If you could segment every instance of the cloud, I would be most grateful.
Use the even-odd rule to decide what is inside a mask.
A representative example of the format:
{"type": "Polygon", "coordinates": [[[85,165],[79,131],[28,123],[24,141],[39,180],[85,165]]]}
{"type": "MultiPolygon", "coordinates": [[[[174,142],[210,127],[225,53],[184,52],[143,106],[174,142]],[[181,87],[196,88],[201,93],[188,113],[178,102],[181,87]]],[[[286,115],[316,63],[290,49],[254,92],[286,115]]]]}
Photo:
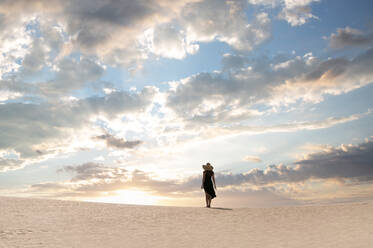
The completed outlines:
{"type": "Polygon", "coordinates": [[[4,26],[0,32],[0,40],[2,41],[0,44],[0,79],[8,74],[18,70],[21,66],[17,61],[24,58],[28,52],[28,48],[32,43],[32,39],[29,33],[22,27],[17,27],[9,28],[8,24],[4,24],[4,26]]]}
{"type": "MultiPolygon", "coordinates": [[[[238,50],[249,51],[270,37],[270,20],[266,13],[257,13],[250,24],[244,11],[248,3],[243,0],[236,1],[190,0],[176,1],[164,0],[158,1],[154,0],[146,1],[112,0],[52,1],[51,6],[40,0],[30,2],[22,0],[15,1],[4,1],[0,2],[1,23],[4,27],[10,24],[8,29],[31,30],[27,35],[29,40],[26,44],[26,50],[21,52],[21,58],[26,71],[34,72],[41,69],[43,62],[55,59],[72,52],[78,52],[86,56],[94,56],[105,64],[126,66],[130,71],[139,69],[149,53],[168,58],[182,59],[188,54],[195,54],[198,50],[198,42],[210,42],[216,40],[226,43],[238,50]]],[[[11,66],[18,68],[14,59],[11,66]]]]}
{"type": "Polygon", "coordinates": [[[121,189],[136,188],[161,194],[163,194],[181,190],[185,191],[185,186],[189,186],[190,182],[185,185],[180,185],[180,183],[175,180],[161,181],[162,180],[153,179],[151,173],[147,173],[139,170],[129,171],[123,168],[117,167],[111,167],[98,163],[89,162],[84,164],[72,166],[65,166],[57,171],[59,174],[63,172],[72,173],[73,176],[70,181],[61,183],[42,183],[31,185],[31,191],[47,191],[52,193],[53,195],[62,197],[65,196],[97,196],[104,192],[116,191],[121,189]]]}
{"type": "Polygon", "coordinates": [[[9,159],[0,157],[0,172],[2,172],[10,170],[14,170],[19,169],[23,167],[24,160],[16,159],[9,159]]]}
{"type": "MultiPolygon", "coordinates": [[[[187,142],[198,141],[219,138],[226,136],[249,135],[256,135],[274,133],[286,133],[307,130],[314,130],[330,128],[337,125],[357,120],[371,114],[371,109],[366,112],[359,114],[353,114],[349,116],[337,117],[330,117],[322,120],[312,121],[313,120],[305,121],[295,121],[287,123],[264,126],[265,125],[258,126],[243,124],[226,125],[226,124],[219,125],[215,123],[211,125],[191,125],[185,125],[185,126],[182,132],[177,130],[173,132],[176,137],[176,144],[187,142]]],[[[171,144],[176,145],[172,141],[171,144]]]]}
{"type": "Polygon", "coordinates": [[[66,35],[63,31],[63,27],[57,23],[52,22],[51,20],[40,18],[36,18],[25,24],[26,25],[25,29],[27,29],[31,39],[33,39],[32,43],[28,47],[28,53],[23,57],[22,61],[22,65],[21,72],[26,75],[36,73],[40,71],[45,67],[54,67],[54,63],[58,61],[60,57],[64,55],[63,52],[64,45],[68,42],[66,35]]]}
{"type": "MultiPolygon", "coordinates": [[[[315,0],[240,0],[234,1],[212,0],[158,0],[140,1],[118,0],[47,1],[8,0],[0,2],[0,131],[0,171],[20,169],[26,165],[53,157],[58,154],[74,152],[81,148],[108,148],[112,154],[116,152],[135,165],[140,157],[147,159],[169,153],[165,147],[191,140],[246,133],[253,134],[321,129],[360,119],[371,112],[316,120],[308,120],[264,126],[251,126],[249,121],[270,114],[278,108],[291,106],[300,103],[319,103],[328,94],[336,95],[348,92],[373,82],[372,66],[373,52],[371,48],[355,58],[338,57],[326,59],[316,58],[310,53],[300,56],[251,57],[246,54],[270,39],[272,13],[296,27],[317,18],[310,9],[315,0]],[[170,90],[161,92],[155,87],[146,87],[140,92],[135,90],[128,92],[117,89],[109,82],[102,82],[111,66],[123,66],[132,71],[139,69],[146,59],[159,57],[182,59],[197,52],[202,42],[223,42],[232,48],[232,54],[223,55],[221,72],[199,73],[170,84],[170,90]],[[249,4],[269,6],[277,10],[253,7],[249,4]],[[122,137],[136,137],[133,141],[122,137]],[[11,156],[4,153],[13,151],[11,156]]],[[[56,189],[61,194],[95,194],[130,187],[137,187],[162,194],[194,194],[200,183],[200,176],[180,180],[159,180],[150,173],[142,171],[128,171],[124,168],[110,167],[95,163],[63,167],[62,172],[73,173],[71,181],[58,183],[42,183],[32,188],[56,189]]],[[[310,154],[312,166],[308,169],[306,159],[288,166],[278,165],[245,173],[229,175],[217,172],[217,178],[228,188],[249,186],[263,188],[273,184],[301,182],[328,175],[325,179],[340,178],[361,182],[366,180],[358,175],[326,172],[327,161],[318,168],[315,154],[310,154]]],[[[330,36],[330,47],[337,48],[349,46],[371,47],[371,34],[347,27],[330,36]]],[[[245,161],[261,162],[260,157],[248,156],[245,161]]]]}
{"type": "Polygon", "coordinates": [[[97,114],[101,114],[109,118],[113,118],[117,116],[126,112],[140,112],[145,111],[147,107],[151,104],[153,99],[158,91],[157,87],[150,86],[146,86],[139,92],[135,92],[117,91],[103,97],[98,97],[96,96],[87,98],[80,101],[78,103],[79,108],[82,108],[97,114]]]}
{"type": "Polygon", "coordinates": [[[0,37],[1,41],[0,48],[0,79],[21,69],[25,74],[33,73],[41,69],[45,65],[51,62],[61,50],[64,40],[61,23],[59,21],[61,9],[61,1],[52,0],[46,4],[45,1],[31,1],[18,0],[14,1],[1,1],[0,6],[0,28],[1,26],[0,37]]]}
{"type": "Polygon", "coordinates": [[[248,23],[245,11],[246,1],[227,2],[223,1],[198,1],[194,0],[176,1],[157,1],[135,2],[125,0],[83,1],[52,1],[50,6],[39,0],[33,1],[16,0],[18,1],[1,1],[0,6],[0,24],[8,28],[1,29],[0,36],[3,42],[0,46],[0,74],[8,84],[0,86],[1,101],[5,101],[21,97],[28,98],[47,97],[49,101],[78,89],[96,87],[105,70],[105,65],[122,65],[131,70],[139,69],[149,53],[164,57],[180,59],[197,52],[199,42],[209,42],[217,39],[230,45],[236,49],[247,51],[266,40],[270,36],[269,19],[266,13],[256,13],[252,23],[248,23]],[[31,84],[21,82],[24,76],[44,76],[47,70],[48,80],[31,84]],[[213,25],[202,29],[200,23],[213,22],[213,25]],[[201,11],[197,21],[193,16],[195,11],[201,11]],[[215,7],[214,11],[205,7],[215,7]],[[49,74],[56,76],[50,80],[49,74]],[[225,16],[216,15],[217,11],[225,16]],[[80,58],[75,58],[78,53],[80,58]]]}
{"type": "Polygon", "coordinates": [[[258,162],[262,162],[262,161],[259,157],[250,155],[248,155],[244,157],[243,160],[244,161],[258,163],[258,162]]]}
{"type": "Polygon", "coordinates": [[[165,24],[161,24],[153,28],[149,29],[144,32],[144,37],[140,41],[147,51],[153,54],[167,58],[181,59],[185,58],[189,54],[194,54],[199,50],[199,45],[189,40],[184,31],[179,27],[171,23],[167,23],[165,24]]]}
{"type": "MultiPolygon", "coordinates": [[[[64,35],[60,26],[48,26],[49,21],[32,21],[27,27],[28,31],[28,39],[33,41],[28,44],[19,44],[13,49],[2,53],[5,59],[9,59],[15,55],[20,54],[12,59],[16,61],[17,66],[11,68],[11,73],[4,73],[0,87],[0,91],[10,92],[8,99],[12,99],[15,95],[26,97],[43,98],[50,98],[47,100],[55,100],[57,96],[65,95],[70,93],[74,90],[80,89],[84,87],[93,88],[104,73],[104,66],[92,58],[87,58],[81,55],[79,59],[63,56],[64,40],[64,35]],[[38,77],[45,78],[46,74],[48,79],[43,79],[30,83],[29,76],[37,78],[38,77]],[[16,51],[25,48],[22,53],[16,51]],[[33,33],[41,32],[40,36],[33,33]]],[[[7,62],[1,63],[7,66],[7,62]]]]}
{"type": "Polygon", "coordinates": [[[143,142],[139,140],[131,141],[126,141],[125,139],[121,138],[117,138],[114,136],[110,134],[105,134],[103,135],[97,136],[94,138],[98,139],[105,140],[108,147],[111,147],[123,149],[130,149],[135,147],[141,144],[143,142]]]}
{"type": "MultiPolygon", "coordinates": [[[[116,195],[117,191],[126,190],[139,190],[164,197],[168,201],[175,205],[186,204],[179,201],[178,199],[188,197],[188,199],[194,199],[200,196],[200,191],[201,175],[197,177],[191,177],[184,181],[166,180],[162,180],[153,179],[152,174],[137,170],[131,172],[121,168],[108,167],[100,164],[90,162],[81,165],[71,166],[66,166],[57,171],[60,173],[71,173],[74,177],[69,181],[57,183],[51,182],[40,183],[31,185],[25,192],[52,197],[67,199],[79,199],[112,196],[116,195]]],[[[292,204],[299,204],[297,200],[291,199],[274,191],[273,187],[249,188],[241,188],[229,187],[225,189],[219,186],[219,199],[223,200],[229,206],[260,206],[292,204]]]]}
{"type": "Polygon", "coordinates": [[[198,42],[210,42],[216,40],[227,43],[235,49],[242,51],[249,51],[266,40],[270,37],[270,20],[266,13],[257,13],[251,23],[248,22],[245,12],[247,5],[245,1],[216,1],[207,0],[187,3],[180,11],[180,16],[174,18],[171,22],[161,23],[145,31],[143,36],[140,41],[147,51],[160,56],[171,58],[182,59],[188,54],[193,54],[197,52],[199,48],[198,42]]]}
{"type": "Polygon", "coordinates": [[[249,3],[255,5],[263,5],[267,7],[275,8],[279,8],[280,12],[278,13],[278,17],[288,22],[292,26],[298,26],[302,25],[306,23],[311,19],[318,19],[318,17],[312,14],[310,5],[315,2],[320,2],[320,0],[248,0],[249,3]]]}
{"type": "MultiPolygon", "coordinates": [[[[135,112],[140,113],[146,110],[151,103],[156,91],[154,87],[146,87],[140,92],[130,92],[118,91],[101,97],[95,96],[73,101],[60,101],[52,103],[48,102],[37,103],[14,103],[0,104],[0,131],[2,134],[0,141],[0,150],[5,149],[12,149],[20,154],[20,159],[30,159],[60,153],[69,147],[69,143],[75,138],[79,137],[80,133],[91,132],[95,125],[94,121],[100,116],[110,119],[114,119],[123,115],[135,112]]],[[[120,140],[110,140],[109,144],[113,146],[123,146],[120,140]]],[[[127,147],[139,145],[137,141],[126,143],[127,147]]],[[[16,167],[10,167],[4,162],[6,168],[18,168],[16,167]]]]}
{"type": "Polygon", "coordinates": [[[154,1],[115,1],[107,0],[105,1],[81,1],[77,2],[73,1],[66,5],[63,12],[64,19],[67,23],[67,32],[75,37],[73,41],[74,47],[85,54],[94,55],[98,55],[105,63],[114,64],[121,64],[129,67],[138,65],[142,59],[141,51],[137,51],[136,40],[139,30],[145,29],[146,25],[156,21],[155,17],[160,6],[154,1]]]}
{"type": "MultiPolygon", "coordinates": [[[[131,71],[139,70],[144,62],[151,54],[168,58],[182,59],[189,54],[197,53],[200,42],[210,42],[216,40],[226,43],[236,50],[243,51],[250,51],[270,38],[271,34],[270,19],[267,13],[263,12],[254,13],[252,20],[248,21],[247,10],[249,6],[246,0],[229,1],[217,0],[186,0],[178,1],[164,0],[158,1],[154,0],[144,1],[112,0],[52,1],[49,5],[40,0],[31,1],[17,0],[0,2],[1,25],[8,28],[2,30],[3,35],[2,40],[9,40],[8,44],[19,44],[12,49],[8,48],[0,49],[4,64],[3,73],[7,73],[21,66],[15,62],[21,60],[25,72],[38,72],[45,64],[49,65],[67,55],[77,52],[87,57],[94,57],[104,64],[124,66],[131,71]],[[24,37],[16,41],[14,37],[24,37]],[[12,34],[9,30],[16,30],[12,34]]],[[[252,4],[262,4],[281,7],[282,11],[280,16],[293,25],[299,25],[314,17],[307,8],[315,0],[296,1],[248,1],[252,4]]]]}
{"type": "Polygon", "coordinates": [[[22,69],[27,71],[34,72],[39,71],[43,68],[45,61],[46,54],[45,53],[45,49],[43,45],[39,39],[37,39],[33,41],[32,48],[31,48],[29,53],[25,56],[22,62],[22,69]]]}
{"type": "Polygon", "coordinates": [[[33,84],[27,83],[17,78],[11,77],[12,78],[8,78],[1,80],[0,78],[0,90],[1,94],[4,98],[1,100],[5,102],[8,100],[13,99],[21,100],[21,99],[35,96],[39,96],[38,97],[42,95],[40,88],[35,84],[33,84]]]}
{"type": "Polygon", "coordinates": [[[16,99],[22,96],[22,93],[18,92],[12,92],[8,90],[1,90],[0,93],[0,102],[4,102],[8,100],[16,99]]]}
{"type": "Polygon", "coordinates": [[[271,100],[273,104],[284,103],[294,103],[300,99],[311,102],[322,102],[324,94],[336,95],[343,94],[364,86],[373,82],[372,72],[367,68],[372,64],[373,54],[373,49],[370,49],[352,59],[340,58],[335,58],[313,64],[308,70],[296,78],[290,79],[283,84],[273,87],[273,99],[271,100]]]}
{"type": "Polygon", "coordinates": [[[80,165],[74,166],[65,166],[61,169],[57,170],[58,173],[66,172],[75,174],[75,176],[70,180],[75,181],[85,180],[98,179],[116,179],[119,177],[123,179],[126,179],[127,175],[127,171],[123,168],[119,168],[107,167],[99,163],[88,162],[80,165]]]}
{"type": "Polygon", "coordinates": [[[300,101],[315,103],[321,102],[326,94],[337,95],[342,94],[364,86],[373,82],[373,74],[369,67],[373,62],[373,50],[368,50],[353,59],[336,58],[321,60],[309,54],[288,59],[266,58],[249,59],[242,56],[226,54],[223,59],[223,71],[211,73],[199,73],[172,83],[168,96],[166,106],[172,110],[181,118],[189,122],[216,123],[234,123],[263,114],[253,107],[258,105],[272,107],[288,106],[300,101]]]}
{"type": "MultiPolygon", "coordinates": [[[[216,180],[219,192],[227,197],[232,197],[239,192],[250,195],[255,191],[260,195],[262,191],[267,191],[274,195],[272,197],[291,200],[285,195],[290,194],[288,190],[284,190],[284,184],[288,189],[301,190],[297,185],[306,183],[310,181],[322,183],[322,181],[340,181],[340,188],[344,185],[365,185],[373,182],[373,140],[354,145],[342,145],[338,147],[331,147],[327,150],[308,154],[305,158],[288,165],[269,165],[264,170],[256,168],[244,173],[237,174],[216,172],[216,180]]],[[[111,167],[92,162],[79,165],[62,167],[58,172],[72,173],[73,177],[70,181],[59,183],[43,183],[32,185],[30,191],[46,191],[56,197],[101,197],[103,192],[109,192],[127,189],[135,189],[147,191],[157,195],[176,197],[181,194],[195,196],[194,192],[198,191],[201,183],[201,175],[189,177],[182,180],[167,179],[163,180],[155,179],[152,173],[137,170],[131,171],[118,167],[111,167]]]]}
{"type": "MultiPolygon", "coordinates": [[[[42,40],[43,45],[49,46],[47,41],[52,37],[53,33],[45,31],[45,27],[60,27],[66,37],[62,43],[55,43],[51,50],[60,50],[63,54],[63,47],[69,47],[70,52],[77,51],[89,56],[95,56],[107,64],[123,65],[129,68],[133,68],[140,67],[142,62],[146,57],[138,43],[138,37],[144,30],[162,23],[165,23],[174,18],[183,6],[188,2],[192,2],[195,0],[175,1],[164,0],[158,1],[153,0],[145,1],[112,0],[96,1],[85,0],[81,1],[52,1],[47,4],[41,0],[29,1],[18,0],[14,1],[2,1],[0,4],[1,26],[9,28],[3,29],[1,33],[6,34],[8,30],[17,29],[31,29],[38,24],[49,23],[35,30],[42,36],[35,35],[36,39],[42,40]]],[[[37,69],[36,62],[30,58],[41,59],[43,58],[32,56],[43,51],[35,46],[33,47],[34,52],[29,54],[30,59],[26,59],[25,66],[29,66],[33,62],[35,67],[30,69],[37,69]]]]}
{"type": "Polygon", "coordinates": [[[270,20],[266,13],[258,13],[250,24],[247,21],[247,17],[244,11],[246,7],[246,1],[224,1],[207,0],[188,4],[183,8],[181,13],[182,17],[182,25],[186,30],[187,37],[193,41],[208,42],[216,39],[223,42],[227,43],[235,49],[244,51],[248,51],[252,50],[254,46],[258,45],[266,40],[270,37],[270,20]]]}
{"type": "Polygon", "coordinates": [[[363,31],[357,29],[349,28],[351,27],[347,27],[343,28],[338,28],[336,32],[336,33],[331,34],[329,38],[329,45],[331,48],[340,49],[346,47],[371,47],[373,44],[373,34],[372,32],[368,33],[364,33],[363,31]]]}
{"type": "MultiPolygon", "coordinates": [[[[211,73],[198,73],[173,84],[167,93],[159,93],[156,87],[145,87],[142,92],[131,93],[111,89],[108,94],[80,99],[69,96],[71,91],[88,87],[100,87],[100,81],[106,69],[97,59],[83,56],[79,59],[71,57],[55,59],[54,64],[54,77],[46,82],[25,83],[17,77],[2,80],[0,86],[0,100],[18,99],[6,104],[1,104],[0,111],[4,117],[0,121],[0,130],[4,131],[4,137],[0,142],[0,149],[14,149],[21,154],[21,159],[50,156],[63,151],[68,144],[68,138],[76,137],[87,131],[88,139],[98,134],[93,131],[94,121],[98,118],[112,120],[121,116],[131,114],[135,115],[146,112],[151,105],[158,113],[140,117],[145,121],[139,121],[135,116],[125,122],[134,130],[140,125],[146,125],[148,137],[140,136],[142,141],[150,137],[154,145],[160,145],[192,139],[197,136],[206,137],[214,137],[221,135],[243,133],[286,132],[324,128],[358,119],[364,115],[354,115],[317,121],[308,121],[261,127],[249,126],[243,122],[268,113],[260,111],[263,106],[273,108],[290,105],[300,101],[316,103],[322,101],[325,94],[341,94],[363,86],[372,82],[372,73],[370,67],[372,63],[372,50],[368,50],[353,59],[339,58],[321,60],[309,54],[302,57],[276,57],[272,58],[260,57],[255,59],[241,55],[224,54],[222,71],[211,73]],[[156,96],[158,106],[152,104],[156,96]],[[8,125],[15,122],[18,125],[8,125]]],[[[111,142],[111,147],[139,145],[136,140],[131,143],[123,141],[111,142]]],[[[55,35],[60,38],[52,39],[56,44],[47,46],[61,47],[60,34],[57,30],[55,35]]],[[[50,60],[51,54],[46,54],[46,60],[50,60]]],[[[120,137],[126,137],[123,130],[120,137]]]]}
{"type": "MultiPolygon", "coordinates": [[[[208,73],[201,73],[182,80],[177,86],[175,91],[171,91],[167,100],[167,106],[174,110],[178,114],[185,119],[193,121],[216,122],[217,118],[222,119],[227,119],[234,118],[230,112],[235,106],[239,107],[240,103],[247,91],[246,86],[251,87],[240,80],[232,80],[226,79],[219,73],[214,74],[208,73]]],[[[250,113],[244,113],[243,119],[250,117],[250,113]]]]}
{"type": "Polygon", "coordinates": [[[319,18],[311,13],[311,8],[307,5],[309,5],[313,2],[319,2],[319,0],[303,0],[299,1],[289,0],[285,0],[284,2],[284,6],[282,10],[279,14],[279,18],[285,20],[292,26],[298,26],[302,25],[306,23],[311,19],[317,19],[319,18]]]}
{"type": "Polygon", "coordinates": [[[305,158],[295,162],[293,166],[279,165],[270,165],[265,170],[253,169],[247,173],[232,175],[234,174],[223,175],[217,176],[217,181],[223,186],[235,184],[249,183],[255,185],[266,185],[280,183],[297,183],[312,179],[333,179],[350,180],[358,182],[373,181],[373,140],[356,145],[342,145],[339,147],[332,148],[327,151],[312,153],[305,158]]]}
{"type": "Polygon", "coordinates": [[[268,6],[275,7],[281,3],[283,1],[281,0],[248,0],[249,3],[255,5],[263,5],[268,6]]]}
{"type": "Polygon", "coordinates": [[[356,145],[341,145],[340,147],[332,148],[326,152],[316,153],[310,154],[303,159],[296,162],[297,167],[296,168],[299,172],[310,177],[314,177],[323,179],[332,178],[352,179],[358,181],[368,181],[373,180],[373,166],[372,162],[373,157],[372,153],[373,149],[373,141],[369,141],[356,145]]]}
{"type": "Polygon", "coordinates": [[[98,64],[94,61],[84,58],[77,60],[65,58],[60,61],[55,67],[56,72],[54,79],[46,82],[42,82],[35,85],[37,87],[38,87],[42,96],[52,99],[58,96],[65,95],[71,92],[71,91],[83,88],[85,86],[94,86],[94,82],[98,81],[104,73],[104,68],[98,64]]]}

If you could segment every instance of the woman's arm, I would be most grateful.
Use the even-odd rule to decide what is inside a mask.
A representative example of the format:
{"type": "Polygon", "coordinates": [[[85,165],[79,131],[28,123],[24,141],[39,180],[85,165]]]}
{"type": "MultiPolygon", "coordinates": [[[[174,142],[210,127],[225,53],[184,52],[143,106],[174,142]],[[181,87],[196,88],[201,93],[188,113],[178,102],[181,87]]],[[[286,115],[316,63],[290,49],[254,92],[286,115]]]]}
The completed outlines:
{"type": "Polygon", "coordinates": [[[216,184],[214,175],[213,173],[212,178],[214,185],[215,190],[216,188],[216,184]]]}
{"type": "Polygon", "coordinates": [[[202,189],[204,184],[205,178],[205,172],[203,172],[203,175],[201,189],[202,189]]]}

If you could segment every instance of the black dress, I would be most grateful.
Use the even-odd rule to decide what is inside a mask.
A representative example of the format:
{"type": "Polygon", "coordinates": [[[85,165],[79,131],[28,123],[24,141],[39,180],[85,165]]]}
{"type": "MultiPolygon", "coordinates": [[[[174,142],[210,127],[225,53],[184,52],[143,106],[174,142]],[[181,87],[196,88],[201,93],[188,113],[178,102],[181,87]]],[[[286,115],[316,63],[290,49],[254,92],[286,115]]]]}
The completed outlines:
{"type": "Polygon", "coordinates": [[[214,174],[214,172],[212,171],[204,171],[205,178],[203,186],[204,187],[204,191],[208,194],[213,198],[217,197],[216,196],[213,185],[212,180],[212,178],[211,178],[214,174]]]}

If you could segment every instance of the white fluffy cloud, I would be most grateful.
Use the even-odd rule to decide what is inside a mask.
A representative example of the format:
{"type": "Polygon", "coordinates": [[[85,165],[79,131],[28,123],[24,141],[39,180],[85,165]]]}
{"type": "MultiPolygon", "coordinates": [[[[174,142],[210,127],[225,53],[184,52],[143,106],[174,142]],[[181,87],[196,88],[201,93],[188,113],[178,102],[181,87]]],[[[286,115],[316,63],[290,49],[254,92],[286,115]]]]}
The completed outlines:
{"type": "Polygon", "coordinates": [[[319,2],[321,0],[249,0],[249,3],[256,5],[262,5],[269,6],[274,8],[278,7],[281,9],[278,15],[279,18],[284,20],[288,22],[292,26],[298,26],[302,25],[306,23],[311,19],[318,19],[318,17],[312,14],[312,11],[310,5],[315,2],[319,2]]]}
{"type": "MultiPolygon", "coordinates": [[[[43,56],[35,56],[46,52],[46,46],[52,47],[52,50],[61,49],[65,54],[75,50],[87,55],[96,56],[106,63],[123,65],[130,68],[140,66],[145,57],[143,52],[138,43],[137,37],[146,29],[168,21],[174,17],[187,2],[194,2],[190,1],[135,1],[122,0],[118,1],[109,0],[101,1],[52,1],[47,4],[43,1],[30,1],[18,0],[16,1],[1,1],[0,6],[0,24],[2,28],[0,35],[3,40],[9,39],[8,43],[15,46],[13,50],[8,46],[2,49],[7,52],[12,51],[13,56],[17,55],[15,48],[20,56],[28,52],[19,48],[27,48],[31,47],[30,33],[26,33],[22,38],[21,33],[38,23],[42,25],[33,36],[41,42],[34,41],[33,52],[29,53],[32,58],[25,61],[25,66],[31,66],[30,69],[39,69],[35,59],[42,60],[43,56]],[[56,43],[56,27],[60,28],[59,32],[65,36],[64,43],[56,43]],[[54,39],[53,44],[48,42],[50,38],[54,39]],[[24,37],[28,38],[26,47],[24,37]]],[[[9,61],[7,69],[3,67],[2,71],[10,71],[14,65],[9,61]]]]}
{"type": "Polygon", "coordinates": [[[249,51],[270,37],[270,19],[266,13],[257,13],[249,22],[245,12],[248,3],[244,0],[234,1],[191,0],[175,1],[166,0],[158,1],[153,0],[147,1],[110,0],[100,1],[53,1],[49,4],[39,0],[30,2],[22,0],[15,1],[1,1],[0,6],[0,25],[4,28],[0,35],[5,45],[1,50],[0,60],[3,67],[0,72],[3,74],[19,68],[19,60],[23,61],[23,66],[26,72],[32,72],[40,70],[45,63],[75,51],[79,52],[87,56],[94,56],[104,63],[114,65],[122,65],[131,70],[139,69],[149,53],[168,58],[182,59],[189,54],[195,54],[198,50],[198,42],[208,42],[216,40],[226,43],[238,50],[249,51]]]}
{"type": "Polygon", "coordinates": [[[199,50],[198,42],[210,42],[216,40],[227,43],[236,50],[243,51],[249,51],[266,40],[270,37],[270,19],[266,13],[257,13],[250,23],[244,11],[247,5],[244,1],[219,1],[206,0],[188,3],[180,11],[180,15],[172,20],[172,22],[162,23],[146,30],[140,38],[140,42],[145,50],[158,56],[162,56],[168,58],[182,59],[188,54],[194,54],[199,50]]]}
{"type": "Polygon", "coordinates": [[[153,28],[149,29],[145,31],[143,37],[140,38],[140,41],[146,50],[153,54],[167,58],[171,58],[180,59],[185,58],[189,54],[194,54],[199,50],[199,45],[192,42],[188,38],[183,30],[171,23],[167,23],[165,24],[161,24],[153,28]]]}
{"type": "MultiPolygon", "coordinates": [[[[2,65],[1,74],[17,69],[21,66],[16,61],[22,60],[25,71],[39,71],[45,63],[74,51],[78,51],[88,56],[97,56],[104,64],[123,65],[132,71],[140,68],[148,53],[163,57],[181,59],[198,51],[198,42],[208,42],[216,40],[227,43],[236,50],[249,51],[266,40],[271,36],[270,29],[270,20],[267,13],[256,13],[250,22],[245,12],[248,7],[247,1],[242,0],[234,1],[212,0],[154,1],[131,1],[125,0],[115,1],[111,0],[99,1],[53,1],[49,4],[39,0],[30,2],[22,0],[15,1],[4,1],[0,3],[0,23],[4,28],[0,35],[3,41],[9,41],[2,44],[0,61],[2,65]],[[31,26],[37,27],[37,33],[30,34],[31,26]]],[[[316,0],[293,1],[286,0],[282,1],[248,1],[252,4],[270,4],[274,7],[282,5],[281,17],[293,25],[301,25],[314,16],[309,12],[309,5],[316,0]]]]}
{"type": "Polygon", "coordinates": [[[5,27],[5,25],[0,25],[3,30],[0,33],[0,41],[1,39],[0,48],[0,79],[4,77],[5,74],[10,73],[16,71],[20,68],[20,64],[16,61],[24,58],[28,52],[28,48],[32,43],[32,39],[29,32],[22,26],[14,27],[10,29],[5,27]]]}
{"type": "Polygon", "coordinates": [[[221,1],[208,0],[186,5],[182,12],[182,23],[186,30],[187,37],[193,41],[209,42],[215,39],[226,43],[238,50],[249,51],[253,49],[253,47],[261,43],[270,37],[270,19],[266,13],[258,13],[250,24],[247,20],[248,18],[244,11],[246,5],[246,1],[221,1]]]}

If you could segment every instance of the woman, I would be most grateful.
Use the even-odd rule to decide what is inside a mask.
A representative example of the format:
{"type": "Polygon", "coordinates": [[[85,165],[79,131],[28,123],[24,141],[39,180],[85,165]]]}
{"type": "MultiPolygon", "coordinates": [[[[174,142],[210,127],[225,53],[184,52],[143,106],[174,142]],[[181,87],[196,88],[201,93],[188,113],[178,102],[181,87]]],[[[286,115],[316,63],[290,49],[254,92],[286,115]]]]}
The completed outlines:
{"type": "Polygon", "coordinates": [[[211,200],[216,197],[215,191],[214,188],[216,189],[215,176],[214,178],[213,165],[212,167],[210,163],[205,164],[207,165],[202,165],[203,169],[204,169],[202,182],[201,189],[203,188],[205,192],[206,200],[206,207],[209,208],[210,208],[211,204],[211,200]]]}

